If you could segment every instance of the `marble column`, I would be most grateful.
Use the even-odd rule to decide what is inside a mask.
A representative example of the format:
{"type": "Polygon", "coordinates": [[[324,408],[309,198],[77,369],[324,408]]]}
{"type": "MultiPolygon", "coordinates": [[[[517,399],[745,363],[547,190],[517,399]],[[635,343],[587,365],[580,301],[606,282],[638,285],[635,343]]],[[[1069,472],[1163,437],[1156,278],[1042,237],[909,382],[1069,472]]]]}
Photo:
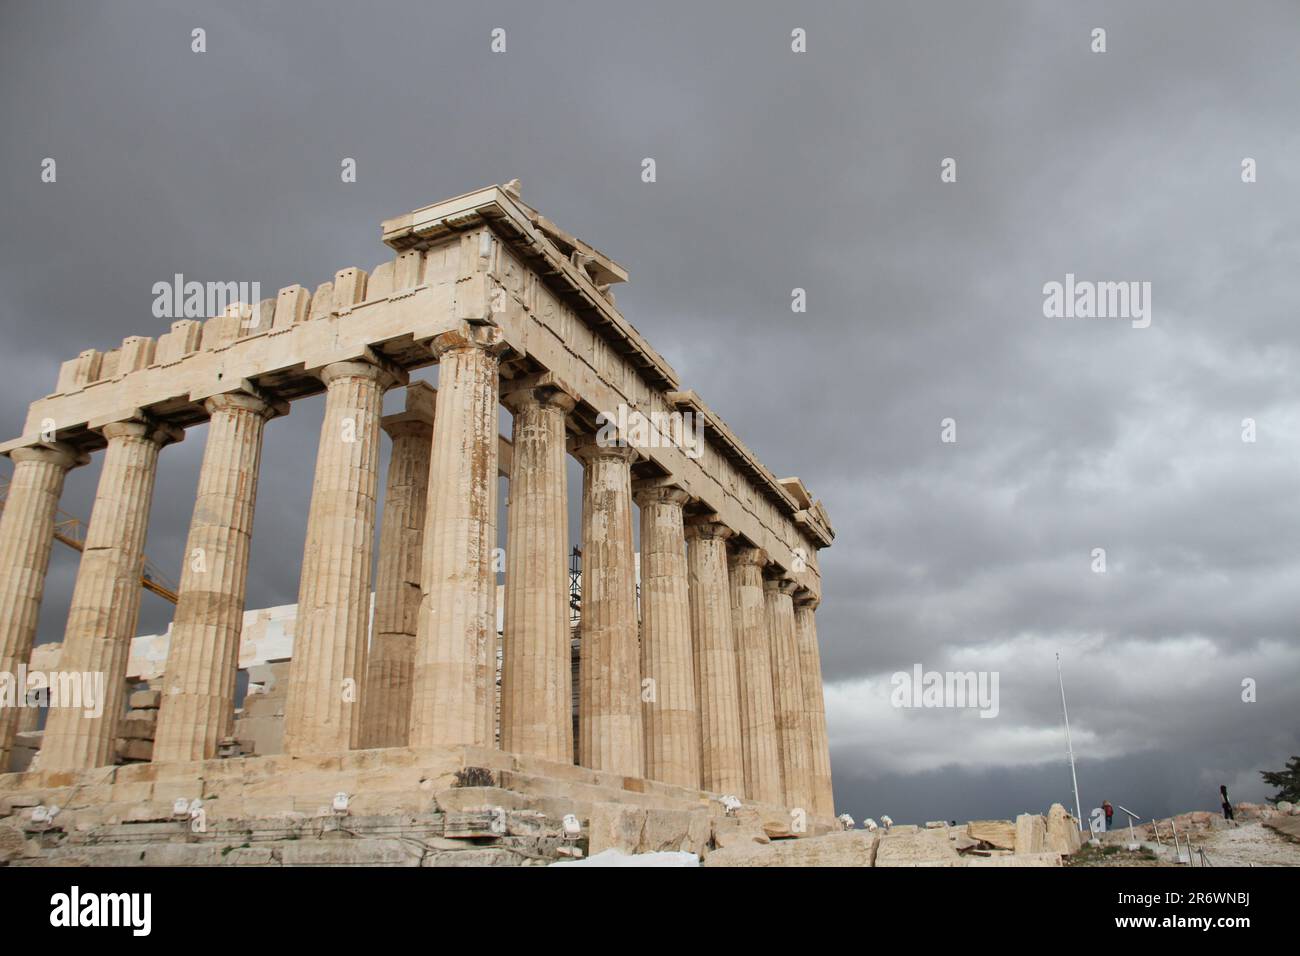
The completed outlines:
{"type": "Polygon", "coordinates": [[[701,772],[699,786],[706,791],[739,797],[746,796],[736,652],[730,604],[726,542],[733,532],[720,522],[701,521],[688,524],[686,528],[689,598],[700,747],[701,772]]]}
{"type": "Polygon", "coordinates": [[[182,431],[152,422],[128,421],[103,426],[107,448],[87,531],[68,618],[59,669],[90,681],[95,693],[94,707],[51,707],[38,760],[41,770],[68,770],[113,764],[116,731],[121,714],[130,641],[136,636],[146,535],[160,447],[184,436],[182,431]]]}
{"type": "Polygon", "coordinates": [[[740,547],[732,557],[730,567],[732,620],[738,657],[741,726],[747,797],[758,802],[774,805],[783,804],[782,778],[773,689],[773,664],[764,597],[762,571],[767,561],[765,552],[755,547],[740,547]]]}
{"type": "Polygon", "coordinates": [[[155,762],[200,760],[215,757],[221,739],[232,734],[235,690],[254,512],[265,421],[271,416],[287,411],[287,403],[272,403],[249,394],[233,393],[210,397],[203,403],[210,417],[192,519],[188,535],[165,669],[165,681],[152,756],[155,762]]]}
{"type": "MultiPolygon", "coordinates": [[[[25,702],[27,688],[16,684],[19,668],[29,663],[35,636],[52,546],[58,504],[68,469],[88,460],[73,449],[59,444],[19,448],[9,453],[14,465],[7,500],[0,516],[0,680],[14,680],[13,700],[16,705],[25,702]]],[[[0,774],[8,768],[14,739],[21,718],[35,712],[30,708],[0,705],[0,774]]]]}
{"type": "Polygon", "coordinates": [[[797,584],[789,578],[768,576],[764,581],[764,595],[771,652],[771,671],[784,804],[791,810],[801,809],[811,816],[813,812],[812,797],[811,750],[807,735],[799,652],[795,632],[792,596],[797,584]]]}
{"type": "Polygon", "coordinates": [[[814,814],[821,819],[829,819],[835,815],[821,670],[815,613],[820,600],[807,592],[796,593],[794,608],[795,629],[799,652],[806,730],[811,752],[812,797],[814,814]]]}
{"type": "Polygon", "coordinates": [[[696,790],[700,785],[700,738],[692,648],[689,582],[682,508],[691,498],[683,489],[670,485],[639,487],[634,496],[640,510],[641,565],[640,570],[642,710],[645,777],[696,790]]]}
{"type": "Polygon", "coordinates": [[[380,424],[392,441],[380,531],[374,614],[366,680],[362,696],[361,748],[403,747],[408,743],[417,622],[421,597],[420,578],[421,555],[428,494],[431,447],[435,409],[435,392],[424,382],[413,382],[405,389],[405,411],[384,417],[380,424]]]}
{"type": "Polygon", "coordinates": [[[383,393],[398,381],[398,375],[369,362],[349,361],[329,364],[319,374],[327,389],[300,576],[298,609],[286,705],[284,751],[289,754],[336,753],[358,746],[360,738],[360,698],[365,675],[369,628],[381,417],[383,393]]]}
{"type": "Polygon", "coordinates": [[[514,385],[503,400],[513,413],[513,449],[509,487],[502,651],[501,749],[531,755],[569,764],[573,762],[571,650],[567,557],[568,539],[566,417],[576,406],[575,396],[552,376],[545,375],[514,385]]]}
{"type": "Polygon", "coordinates": [[[421,571],[423,593],[418,619],[409,744],[414,748],[456,745],[494,746],[496,611],[496,578],[491,561],[496,538],[499,423],[499,363],[505,347],[501,330],[493,326],[467,326],[438,336],[431,345],[439,360],[438,407],[434,427],[421,571]]]}
{"type": "Polygon", "coordinates": [[[636,594],[630,466],[637,456],[633,447],[603,444],[587,439],[573,450],[584,465],[582,512],[582,579],[579,678],[579,762],[582,766],[637,777],[644,776],[640,664],[636,594]]]}

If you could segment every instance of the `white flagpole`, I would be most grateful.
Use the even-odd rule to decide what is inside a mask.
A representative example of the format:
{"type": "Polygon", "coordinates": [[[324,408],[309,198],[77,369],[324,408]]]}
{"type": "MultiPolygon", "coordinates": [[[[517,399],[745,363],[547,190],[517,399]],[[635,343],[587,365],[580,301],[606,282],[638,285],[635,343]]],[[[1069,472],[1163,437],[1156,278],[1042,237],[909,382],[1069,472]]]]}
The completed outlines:
{"type": "Polygon", "coordinates": [[[1070,762],[1076,807],[1076,816],[1080,829],[1084,829],[1077,780],[1077,775],[1068,718],[1059,651],[1056,655],[1058,669],[1058,682],[1060,687],[1067,740],[1067,746],[1070,762]]]}

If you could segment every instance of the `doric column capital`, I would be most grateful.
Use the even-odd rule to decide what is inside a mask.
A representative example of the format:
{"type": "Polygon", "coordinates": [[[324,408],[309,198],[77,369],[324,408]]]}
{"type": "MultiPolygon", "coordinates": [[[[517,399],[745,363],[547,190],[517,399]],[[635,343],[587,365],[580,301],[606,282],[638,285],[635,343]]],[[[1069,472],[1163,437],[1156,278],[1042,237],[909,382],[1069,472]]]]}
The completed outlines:
{"type": "Polygon", "coordinates": [[[505,340],[503,329],[493,325],[462,322],[459,327],[439,334],[429,342],[429,348],[438,359],[448,352],[466,349],[482,349],[498,357],[510,348],[505,340]]]}
{"type": "Polygon", "coordinates": [[[106,424],[99,428],[100,433],[110,441],[118,438],[131,437],[144,439],[162,446],[183,440],[185,434],[184,429],[162,422],[150,419],[135,419],[106,424]]]}
{"type": "Polygon", "coordinates": [[[432,438],[433,423],[415,418],[408,418],[400,415],[386,416],[381,420],[381,426],[391,439],[395,440],[401,438],[411,436],[432,438]]]}
{"type": "Polygon", "coordinates": [[[725,541],[736,534],[733,530],[721,522],[708,520],[702,521],[687,519],[685,530],[686,539],[707,540],[718,540],[725,541]]]}
{"type": "Polygon", "coordinates": [[[763,569],[768,563],[768,555],[763,549],[751,546],[741,546],[734,549],[729,556],[730,563],[737,565],[746,565],[753,566],[763,569]]]}
{"type": "Polygon", "coordinates": [[[519,380],[502,383],[501,401],[514,413],[524,405],[531,404],[560,408],[566,415],[574,410],[577,404],[577,394],[575,390],[553,373],[548,372],[529,376],[519,380]]]}
{"type": "Polygon", "coordinates": [[[377,383],[384,391],[403,382],[405,373],[393,368],[387,367],[387,363],[363,360],[355,360],[332,363],[321,368],[316,374],[327,388],[334,382],[346,378],[359,378],[377,383]]]}
{"type": "Polygon", "coordinates": [[[781,571],[770,572],[764,576],[764,591],[775,591],[791,597],[800,586],[796,580],[787,576],[781,571]]]}
{"type": "Polygon", "coordinates": [[[409,384],[406,388],[404,398],[404,410],[381,418],[381,427],[394,439],[410,435],[422,436],[431,435],[436,413],[436,394],[432,387],[420,380],[409,384]]]}
{"type": "Polygon", "coordinates": [[[810,590],[803,589],[796,592],[794,596],[794,603],[797,608],[805,608],[810,611],[815,611],[819,606],[821,602],[821,598],[810,590]]]}
{"type": "Polygon", "coordinates": [[[653,504],[669,504],[682,507],[691,501],[692,496],[679,486],[660,479],[651,479],[643,481],[633,482],[633,498],[639,507],[643,507],[653,504]]]}
{"type": "Polygon", "coordinates": [[[290,403],[266,396],[254,394],[247,391],[239,391],[210,396],[202,402],[209,415],[222,411],[241,409],[250,411],[261,415],[266,419],[288,414],[290,403]]]}
{"type": "Polygon", "coordinates": [[[593,434],[574,441],[571,445],[570,452],[585,464],[597,459],[617,459],[631,464],[637,461],[642,455],[633,447],[625,444],[602,444],[593,434]]]}
{"type": "Polygon", "coordinates": [[[45,444],[35,445],[15,449],[8,454],[15,464],[27,461],[32,461],[52,464],[67,470],[77,466],[87,464],[90,459],[89,455],[63,443],[53,442],[45,444]]]}

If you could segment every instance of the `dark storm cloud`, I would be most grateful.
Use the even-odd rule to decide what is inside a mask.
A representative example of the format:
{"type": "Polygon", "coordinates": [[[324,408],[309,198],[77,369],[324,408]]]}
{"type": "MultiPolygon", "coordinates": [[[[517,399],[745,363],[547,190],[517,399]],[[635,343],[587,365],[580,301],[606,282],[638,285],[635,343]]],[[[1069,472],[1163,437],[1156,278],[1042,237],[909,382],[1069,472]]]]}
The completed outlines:
{"type": "MultiPolygon", "coordinates": [[[[619,307],[777,474],[799,474],[826,503],[839,537],[822,558],[827,597],[819,614],[839,803],[859,814],[929,817],[1002,816],[1068,796],[1053,652],[1064,654],[1085,802],[1136,800],[1150,814],[1210,804],[1220,781],[1257,798],[1256,769],[1279,766],[1297,749],[1300,512],[1294,493],[1300,446],[1300,366],[1293,287],[1300,250],[1295,11],[1286,4],[825,4],[797,12],[782,5],[286,4],[8,4],[0,14],[1,324],[0,432],[18,434],[28,401],[51,390],[60,360],[164,328],[150,313],[152,283],[172,277],[316,286],[340,267],[381,262],[380,219],[516,175],[529,202],[629,267],[619,307]],[[997,669],[1002,675],[999,717],[890,708],[888,675],[920,661],[928,668],[997,669]],[[1044,319],[1042,286],[1065,277],[1152,282],[1153,325],[1139,331],[1120,319],[1044,319]],[[789,53],[791,27],[808,29],[808,53],[789,53]],[[507,29],[508,53],[489,55],[488,32],[507,29]],[[1240,702],[1241,678],[1260,680],[1259,703],[1240,702]],[[1089,31],[1106,27],[1109,53],[1089,53],[1089,31]],[[1259,182],[1240,183],[1242,157],[1259,160],[1259,182]],[[39,183],[43,157],[58,160],[58,184],[39,183]],[[790,313],[791,288],[807,289],[809,312],[790,313]],[[208,53],[189,52],[193,27],[208,29],[208,53]],[[958,182],[939,183],[942,158],[957,158],[958,182]],[[339,182],[342,158],[357,159],[358,183],[339,182]],[[940,420],[956,419],[958,442],[940,443],[940,420]],[[658,183],[639,182],[645,156],[658,162],[658,183]],[[1106,548],[1108,573],[1091,572],[1092,549],[1106,548]],[[1242,418],[1257,420],[1258,442],[1241,442],[1242,418]]],[[[321,408],[303,401],[268,428],[250,583],[250,606],[293,602],[321,408]]],[[[178,569],[205,435],[199,428],[163,455],[147,550],[161,566],[178,569]]],[[[58,640],[75,574],[75,555],[55,552],[40,639],[58,640]]],[[[98,464],[72,474],[63,507],[88,517],[98,464]]],[[[146,594],[140,629],[165,629],[171,608],[146,594]]]]}

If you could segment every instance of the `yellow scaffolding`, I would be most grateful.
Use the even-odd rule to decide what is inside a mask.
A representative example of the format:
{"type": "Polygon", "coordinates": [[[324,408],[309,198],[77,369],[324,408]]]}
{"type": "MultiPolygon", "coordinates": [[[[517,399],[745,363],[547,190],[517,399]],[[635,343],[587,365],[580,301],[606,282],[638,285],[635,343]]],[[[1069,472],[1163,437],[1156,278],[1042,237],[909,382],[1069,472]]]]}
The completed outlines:
{"type": "MultiPolygon", "coordinates": [[[[57,540],[79,552],[83,552],[86,526],[80,519],[60,509],[56,513],[53,537],[57,540]]],[[[146,556],[141,576],[141,586],[173,604],[177,603],[176,585],[146,556]]],[[[0,512],[2,512],[8,495],[9,487],[9,479],[0,478],[0,512]]]]}

